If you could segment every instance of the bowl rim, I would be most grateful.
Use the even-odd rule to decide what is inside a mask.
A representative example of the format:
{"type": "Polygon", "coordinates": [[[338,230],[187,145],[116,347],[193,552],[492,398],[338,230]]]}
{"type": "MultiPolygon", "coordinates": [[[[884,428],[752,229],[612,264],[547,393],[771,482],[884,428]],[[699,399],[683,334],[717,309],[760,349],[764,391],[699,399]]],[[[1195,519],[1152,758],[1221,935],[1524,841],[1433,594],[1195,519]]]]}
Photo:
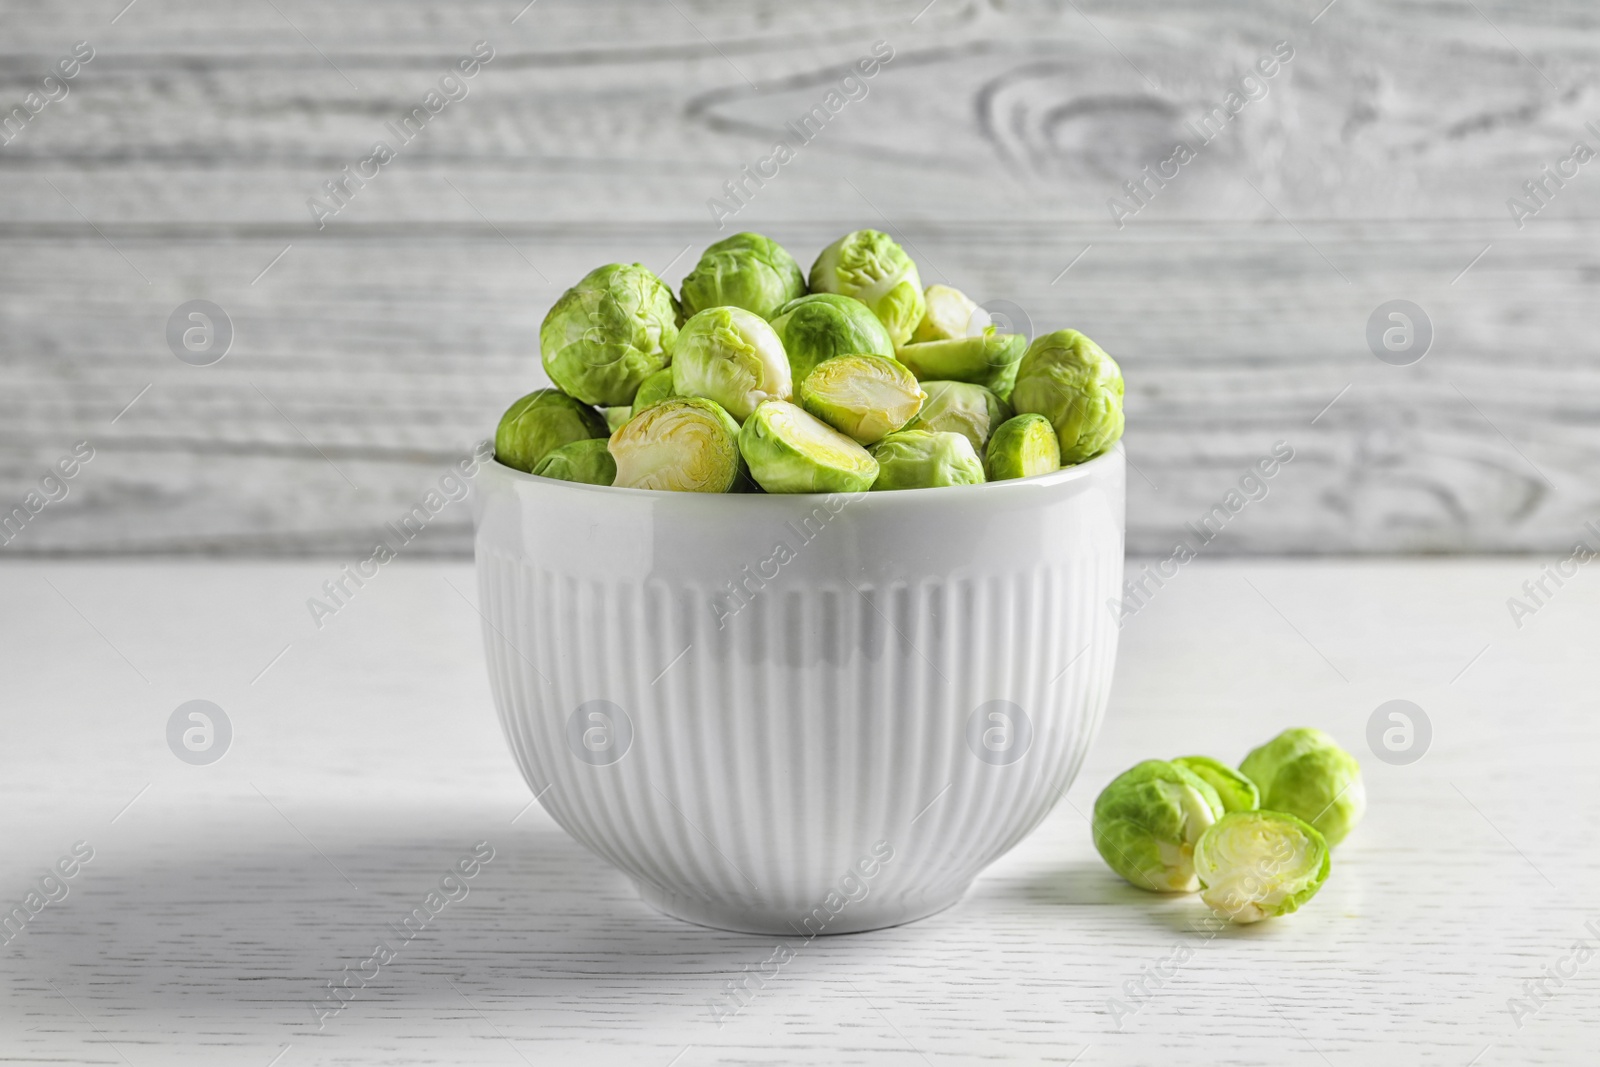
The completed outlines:
{"type": "Polygon", "coordinates": [[[967,499],[986,491],[992,494],[1020,487],[1053,488],[1109,473],[1109,468],[1120,467],[1124,454],[1123,442],[1120,438],[1108,449],[1087,460],[1046,474],[968,485],[946,486],[856,494],[839,492],[767,494],[763,493],[692,493],[597,485],[541,477],[503,464],[495,457],[487,462],[502,476],[513,482],[546,491],[615,495],[619,493],[654,499],[668,498],[676,501],[701,498],[707,501],[740,500],[780,500],[784,501],[821,500],[836,496],[868,496],[875,501],[913,498],[925,500],[936,495],[942,499],[953,493],[967,499]]]}

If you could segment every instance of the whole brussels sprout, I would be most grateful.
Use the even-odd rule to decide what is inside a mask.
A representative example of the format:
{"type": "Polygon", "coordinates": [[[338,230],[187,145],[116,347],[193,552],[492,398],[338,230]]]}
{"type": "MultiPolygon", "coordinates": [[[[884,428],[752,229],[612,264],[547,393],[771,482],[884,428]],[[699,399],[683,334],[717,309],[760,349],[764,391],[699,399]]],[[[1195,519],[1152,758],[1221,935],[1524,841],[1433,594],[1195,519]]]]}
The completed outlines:
{"type": "Polygon", "coordinates": [[[1055,432],[1048,419],[1036,414],[1026,413],[1005,420],[993,433],[986,446],[985,463],[987,478],[992,481],[1016,479],[1053,472],[1060,468],[1059,447],[1055,432]]]}
{"type": "Polygon", "coordinates": [[[883,324],[895,344],[907,343],[924,315],[927,305],[916,265],[897,243],[884,233],[868,229],[849,233],[824,249],[812,266],[809,279],[812,292],[833,293],[856,298],[865,304],[883,324]]]}
{"type": "Polygon", "coordinates": [[[1140,889],[1167,892],[1191,892],[1198,888],[1194,863],[1194,848],[1204,831],[1223,816],[1223,806],[1214,788],[1188,769],[1166,761],[1146,760],[1115,778],[1097,797],[1091,822],[1094,846],[1112,870],[1140,889]]]}
{"type": "Polygon", "coordinates": [[[644,489],[719,493],[733,491],[741,471],[738,443],[739,427],[724,409],[711,400],[698,397],[674,397],[653,405],[612,434],[608,447],[617,465],[616,486],[644,489]]]}
{"type": "Polygon", "coordinates": [[[1261,808],[1293,814],[1315,826],[1331,847],[1341,842],[1360,821],[1366,809],[1366,796],[1359,763],[1327,734],[1313,728],[1292,728],[1249,753],[1239,769],[1260,788],[1261,808]]]}
{"type": "Polygon", "coordinates": [[[739,435],[739,449],[755,481],[768,493],[861,492],[870,488],[879,470],[876,462],[861,445],[792,403],[775,399],[761,404],[744,423],[739,435]]]}
{"type": "Polygon", "coordinates": [[[668,364],[681,318],[676,298],[663,282],[642,265],[610,264],[593,270],[559,298],[544,320],[539,333],[543,365],[552,382],[568,394],[589,404],[612,406],[630,404],[641,381],[668,364]]]}
{"type": "Polygon", "coordinates": [[[818,364],[800,384],[799,393],[802,404],[806,410],[862,445],[870,445],[889,433],[899,430],[919,411],[926,396],[911,373],[898,362],[883,356],[855,354],[835,357],[818,364]]]}
{"type": "Polygon", "coordinates": [[[1004,398],[1013,388],[1018,365],[1028,343],[1021,334],[1004,334],[990,327],[978,335],[903,345],[896,350],[896,358],[922,380],[949,380],[980,384],[1004,398]]]}
{"type": "Polygon", "coordinates": [[[967,438],[958,433],[917,430],[904,430],[887,435],[871,447],[871,454],[878,464],[878,475],[871,487],[874,491],[926,488],[983,483],[986,479],[981,461],[967,438]]]}
{"type": "Polygon", "coordinates": [[[591,438],[604,438],[608,432],[604,418],[592,408],[555,389],[546,388],[537,390],[518,399],[503,414],[495,433],[495,456],[500,463],[528,473],[552,450],[568,443],[591,438]]]}
{"type": "Polygon", "coordinates": [[[864,304],[855,299],[835,294],[811,294],[786,304],[771,323],[789,358],[793,381],[802,381],[816,365],[827,359],[846,354],[873,354],[894,358],[894,344],[883,325],[864,304]]]}
{"type": "Polygon", "coordinates": [[[981,334],[990,324],[990,314],[958,289],[938,284],[928,285],[925,292],[926,311],[910,339],[915,344],[981,334]]]}
{"type": "Polygon", "coordinates": [[[679,334],[673,351],[672,376],[673,393],[679,396],[701,396],[715,401],[741,423],[765,399],[788,399],[792,394],[791,367],[779,338],[766,321],[751,312],[735,307],[713,307],[697,313],[685,324],[679,334]]]}
{"type": "Polygon", "coordinates": [[[1226,812],[1255,810],[1260,807],[1260,794],[1256,784],[1240,772],[1212,758],[1203,756],[1188,756],[1172,759],[1172,763],[1190,770],[1214,787],[1226,812]]]}
{"type": "Polygon", "coordinates": [[[1121,437],[1124,425],[1123,404],[1124,384],[1119,365],[1089,338],[1074,330],[1061,330],[1036,337],[1021,358],[1010,400],[1017,411],[1039,413],[1050,419],[1058,434],[1063,465],[1077,464],[1106,450],[1121,437]]]}
{"type": "Polygon", "coordinates": [[[1331,870],[1330,846],[1316,829],[1294,815],[1270,810],[1229,812],[1205,830],[1194,847],[1193,864],[1205,904],[1235,923],[1251,923],[1294,912],[1318,892],[1331,870]]]}
{"type": "Polygon", "coordinates": [[[993,431],[1013,415],[1011,408],[990,390],[977,384],[949,381],[922,381],[922,386],[928,397],[918,415],[907,425],[906,429],[961,433],[967,437],[976,453],[981,456],[993,431]]]}
{"type": "Polygon", "coordinates": [[[713,244],[706,249],[693,271],[684,278],[681,287],[683,312],[687,317],[711,307],[732,306],[747,310],[765,319],[771,319],[782,306],[806,293],[805,277],[797,262],[781,245],[760,234],[740,233],[713,244]]]}
{"type": "Polygon", "coordinates": [[[673,396],[673,373],[670,366],[649,376],[639,387],[630,410],[630,417],[635,416],[656,403],[673,396]]]}
{"type": "Polygon", "coordinates": [[[610,453],[607,438],[593,438],[566,444],[547,453],[531,472],[541,477],[597,485],[612,486],[616,475],[616,464],[610,453]]]}
{"type": "Polygon", "coordinates": [[[601,411],[609,432],[613,432],[631,418],[632,414],[631,405],[604,407],[601,411]]]}

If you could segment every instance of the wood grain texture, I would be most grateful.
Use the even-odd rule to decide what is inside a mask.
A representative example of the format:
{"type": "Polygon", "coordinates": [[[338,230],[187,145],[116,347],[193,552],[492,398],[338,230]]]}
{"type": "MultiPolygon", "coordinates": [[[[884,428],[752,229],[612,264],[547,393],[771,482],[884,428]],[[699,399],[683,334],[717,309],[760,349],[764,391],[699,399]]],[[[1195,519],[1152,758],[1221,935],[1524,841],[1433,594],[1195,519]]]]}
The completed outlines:
{"type": "MultiPolygon", "coordinates": [[[[1020,306],[1038,330],[1075,325],[1120,359],[1129,381],[1130,548],[1161,553],[1280,439],[1297,457],[1208,553],[1561,551],[1600,510],[1600,373],[1593,336],[1600,171],[1585,165],[1519,230],[1505,204],[1600,122],[1600,19],[1587,4],[1369,5],[1321,5],[1007,2],[752,4],[539,3],[259,5],[142,0],[115,20],[97,5],[0,3],[0,104],[10,108],[76,40],[92,42],[96,58],[0,152],[0,510],[9,510],[76,440],[94,443],[95,461],[4,550],[13,553],[356,553],[435,481],[448,459],[488,434],[508,401],[541,383],[536,326],[559,291],[598,262],[637,259],[678,282],[704,246],[735,226],[769,231],[804,261],[845,228],[878,225],[903,238],[932,280],[1020,306]],[[320,230],[305,203],[413,107],[478,39],[492,42],[495,59],[320,230]],[[881,39],[895,56],[719,233],[707,205],[881,39]],[[196,297],[222,305],[237,330],[229,356],[210,368],[184,366],[166,348],[167,316],[196,297]],[[1364,340],[1369,315],[1396,297],[1420,303],[1436,328],[1432,351],[1409,368],[1380,364],[1364,340]],[[1118,229],[1106,201],[1182,137],[1198,156],[1118,229]],[[1207,145],[1188,131],[1282,40],[1294,55],[1207,145]]],[[[443,515],[414,551],[461,555],[471,543],[464,515],[443,515]]]]}
{"type": "Polygon", "coordinates": [[[1102,1064],[1574,1064],[1590,1062],[1598,1011],[1592,958],[1518,1026],[1507,1005],[1600,921],[1587,888],[1600,873],[1590,839],[1600,802],[1580,787],[1600,748],[1587,663],[1600,631],[1600,586],[1585,572],[1517,632],[1502,602],[1539,564],[1517,559],[1490,563],[1196,562],[1128,624],[1106,726],[1078,781],[1038,831],[987,872],[955,909],[906,927],[807,943],[742,1013],[719,1029],[705,1006],[733,976],[769,957],[774,940],[696,928],[650,912],[623,878],[554,827],[517,775],[491,708],[469,565],[399,560],[318,632],[302,606],[333,564],[25,563],[0,568],[0,656],[10,699],[0,796],[8,818],[0,903],[19,901],[40,872],[82,839],[95,857],[0,953],[0,1055],[20,1062],[296,1064],[969,1064],[1007,1062],[1102,1064]],[[1327,887],[1295,917],[1205,938],[1189,931],[1205,912],[1195,897],[1158,898],[1122,884],[1095,856],[1083,816],[1107,779],[1139,759],[1201,750],[1232,761],[1291,722],[1326,728],[1362,760],[1371,804],[1365,821],[1338,850],[1327,887]],[[320,1031],[311,1006],[479,840],[496,854],[455,902],[320,1031]],[[163,738],[173,708],[198,696],[223,706],[235,729],[227,756],[207,768],[179,763],[163,738]],[[1417,702],[1433,721],[1432,747],[1409,767],[1379,762],[1363,740],[1372,710],[1397,696],[1417,702]],[[1134,1010],[1125,986],[1159,963],[1173,973],[1134,1010]]]}

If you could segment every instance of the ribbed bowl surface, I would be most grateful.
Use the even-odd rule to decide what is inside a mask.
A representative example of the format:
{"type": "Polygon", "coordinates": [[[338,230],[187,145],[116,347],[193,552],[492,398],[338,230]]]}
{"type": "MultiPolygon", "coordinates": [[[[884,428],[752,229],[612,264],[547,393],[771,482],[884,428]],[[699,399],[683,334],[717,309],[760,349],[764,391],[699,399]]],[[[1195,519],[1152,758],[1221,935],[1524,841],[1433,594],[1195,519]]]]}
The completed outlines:
{"type": "Polygon", "coordinates": [[[537,478],[491,463],[478,475],[476,559],[488,666],[503,728],[521,771],[543,806],[573,837],[633,878],[648,903],[690,921],[738,930],[806,934],[848,932],[910,921],[956,902],[974,877],[1035,827],[1070,785],[1094,736],[1108,696],[1118,638],[1111,602],[1121,582],[1125,474],[1121,447],[1084,465],[1042,477],[977,486],[840,496],[702,495],[592,487],[537,478]]]}

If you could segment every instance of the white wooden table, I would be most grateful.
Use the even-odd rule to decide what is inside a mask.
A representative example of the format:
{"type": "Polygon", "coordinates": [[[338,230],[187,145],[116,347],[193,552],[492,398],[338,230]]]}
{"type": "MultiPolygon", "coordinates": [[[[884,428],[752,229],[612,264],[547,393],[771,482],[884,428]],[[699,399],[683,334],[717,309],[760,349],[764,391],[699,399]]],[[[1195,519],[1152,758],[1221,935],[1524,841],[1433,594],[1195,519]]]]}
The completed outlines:
{"type": "Polygon", "coordinates": [[[1594,839],[1600,822],[1593,662],[1600,637],[1600,574],[1579,572],[1517,631],[1504,603],[1543,561],[1192,564],[1127,626],[1111,713],[1077,786],[1034,836],[992,868],[957,908],[909,927],[812,942],[735,1018],[719,1029],[706,1007],[732,975],[767,958],[774,939],[704,930],[662,917],[638,903],[625,879],[568,839],[530,799],[499,737],[484,673],[470,566],[398,560],[318,632],[304,605],[337,564],[38,563],[0,567],[0,661],[5,677],[0,898],[7,910],[80,841],[93,852],[0,950],[0,1057],[20,1062],[160,1064],[457,1063],[628,1065],[930,1063],[1589,1064],[1600,1022],[1600,959],[1571,956],[1575,941],[1600,946],[1594,839]],[[1082,815],[1105,780],[1139,758],[1205,751],[1229,759],[1293,723],[1327,728],[1364,760],[1372,806],[1321,895],[1298,916],[1208,938],[1189,929],[1205,913],[1198,900],[1153,898],[1118,882],[1095,856],[1082,815]],[[320,1030],[312,1007],[347,967],[370,972],[372,947],[480,840],[494,858],[320,1030]],[[1429,752],[1409,767],[1381,763],[1364,741],[1369,715],[1393,697],[1416,701],[1434,726],[1429,752]],[[165,741],[168,716],[189,699],[214,700],[234,728],[227,756],[208,767],[181,763],[165,741]],[[1137,999],[1125,987],[1158,965],[1170,974],[1137,999]],[[1570,976],[1527,992],[1547,967],[1570,976]]]}

